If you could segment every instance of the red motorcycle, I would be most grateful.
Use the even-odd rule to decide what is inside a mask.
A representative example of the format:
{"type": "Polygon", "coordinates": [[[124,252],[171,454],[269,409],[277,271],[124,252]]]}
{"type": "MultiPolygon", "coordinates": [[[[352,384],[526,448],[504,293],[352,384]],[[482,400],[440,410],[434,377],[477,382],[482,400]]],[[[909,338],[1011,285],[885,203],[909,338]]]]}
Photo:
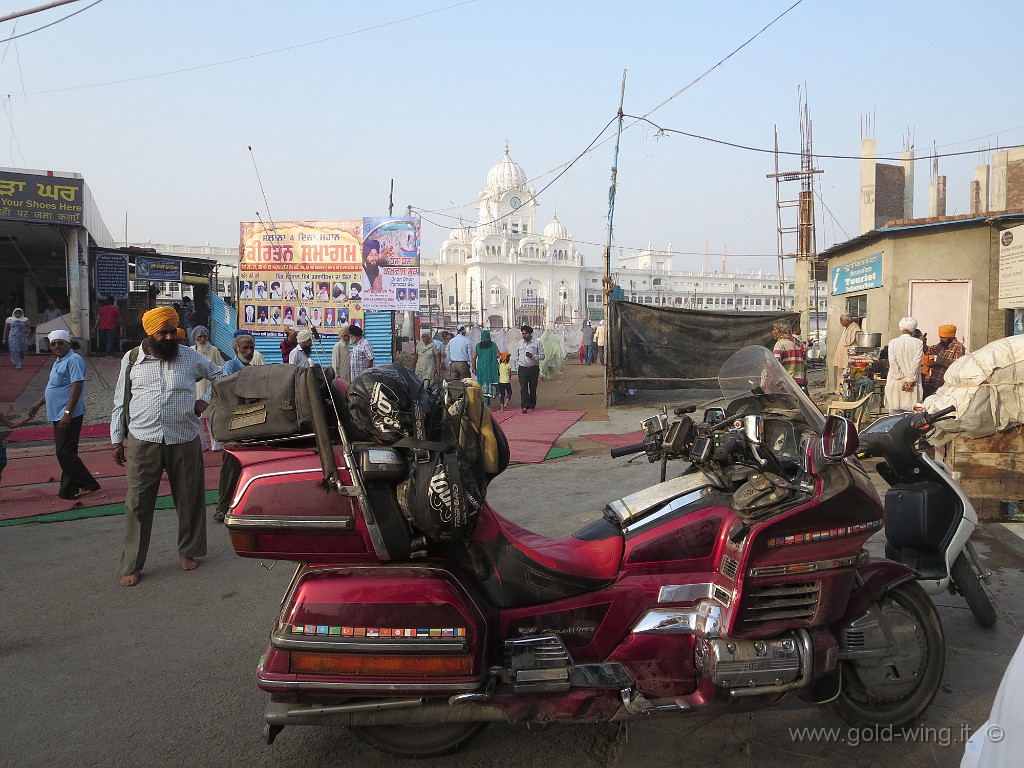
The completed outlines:
{"type": "Polygon", "coordinates": [[[644,443],[613,451],[613,457],[644,451],[652,462],[681,461],[683,474],[607,504],[604,515],[566,539],[550,539],[523,529],[484,504],[465,542],[430,542],[413,529],[394,502],[396,483],[410,471],[400,448],[351,442],[332,425],[323,406],[313,407],[317,448],[252,447],[233,451],[243,469],[225,522],[238,555],[299,561],[257,672],[258,686],[269,693],[265,735],[269,744],[285,725],[345,726],[375,748],[403,756],[435,756],[457,749],[490,722],[602,722],[651,716],[739,712],[800,697],[857,724],[904,724],[918,717],[932,701],[943,675],[946,647],[937,611],[907,566],[866,555],[864,543],[883,526],[883,507],[864,470],[853,456],[858,443],[854,425],[839,416],[824,417],[764,347],[748,347],[731,356],[719,374],[726,407],[708,410],[699,424],[682,409],[644,420],[644,443]]]}

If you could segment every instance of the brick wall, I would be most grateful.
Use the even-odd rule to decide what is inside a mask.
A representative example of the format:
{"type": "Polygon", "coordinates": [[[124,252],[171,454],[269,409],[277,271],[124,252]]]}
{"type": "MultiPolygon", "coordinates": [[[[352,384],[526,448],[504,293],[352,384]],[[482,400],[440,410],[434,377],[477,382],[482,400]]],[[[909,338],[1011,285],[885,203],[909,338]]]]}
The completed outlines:
{"type": "Polygon", "coordinates": [[[1024,160],[1011,161],[1007,163],[1006,176],[1006,209],[1009,210],[1024,208],[1024,160]]]}
{"type": "Polygon", "coordinates": [[[874,213],[875,227],[881,227],[886,221],[903,217],[905,174],[904,167],[879,163],[875,165],[876,170],[875,209],[874,213]]]}

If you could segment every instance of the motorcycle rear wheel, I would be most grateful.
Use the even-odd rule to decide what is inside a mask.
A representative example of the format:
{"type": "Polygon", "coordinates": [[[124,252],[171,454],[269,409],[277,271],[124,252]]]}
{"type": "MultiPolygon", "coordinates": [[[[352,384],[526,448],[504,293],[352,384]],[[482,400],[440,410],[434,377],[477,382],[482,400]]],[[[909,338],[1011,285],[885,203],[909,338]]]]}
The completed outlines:
{"type": "Polygon", "coordinates": [[[903,650],[907,656],[918,656],[918,663],[911,669],[904,665],[901,671],[910,672],[906,690],[895,694],[873,686],[870,677],[880,675],[880,666],[861,666],[855,660],[842,662],[842,685],[838,698],[824,707],[853,725],[902,725],[913,721],[923,713],[937,693],[943,677],[945,658],[944,636],[937,610],[929,597],[916,582],[907,582],[893,588],[882,597],[881,608],[890,625],[888,634],[904,640],[903,650]]]}
{"type": "Polygon", "coordinates": [[[991,627],[997,622],[997,614],[989,596],[972,564],[965,552],[961,552],[954,562],[950,570],[950,577],[957,591],[965,600],[973,613],[978,624],[986,628],[991,627]]]}
{"type": "Polygon", "coordinates": [[[456,722],[454,723],[439,723],[396,725],[349,726],[349,730],[363,742],[381,751],[405,758],[420,758],[442,756],[456,751],[483,729],[487,722],[456,722]]]}

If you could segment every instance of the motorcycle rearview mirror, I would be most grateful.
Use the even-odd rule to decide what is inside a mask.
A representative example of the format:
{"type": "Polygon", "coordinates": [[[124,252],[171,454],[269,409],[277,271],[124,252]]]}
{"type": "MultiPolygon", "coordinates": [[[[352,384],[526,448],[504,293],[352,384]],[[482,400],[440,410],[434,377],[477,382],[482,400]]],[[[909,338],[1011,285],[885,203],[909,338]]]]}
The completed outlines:
{"type": "Polygon", "coordinates": [[[748,415],[743,417],[744,432],[749,442],[754,445],[760,445],[762,441],[764,428],[763,419],[758,415],[748,415]]]}
{"type": "Polygon", "coordinates": [[[716,423],[725,419],[726,412],[724,408],[720,407],[711,407],[704,410],[703,422],[706,424],[716,423]]]}
{"type": "Polygon", "coordinates": [[[850,420],[835,414],[827,416],[822,436],[822,453],[825,458],[834,460],[841,459],[854,454],[858,448],[859,442],[855,425],[850,420]]]}

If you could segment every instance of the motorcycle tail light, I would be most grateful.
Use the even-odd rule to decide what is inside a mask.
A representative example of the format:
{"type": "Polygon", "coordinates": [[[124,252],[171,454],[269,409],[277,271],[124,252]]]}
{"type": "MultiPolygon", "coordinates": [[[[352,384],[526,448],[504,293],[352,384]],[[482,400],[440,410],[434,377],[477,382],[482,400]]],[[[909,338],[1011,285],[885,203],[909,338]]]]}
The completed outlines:
{"type": "Polygon", "coordinates": [[[396,655],[312,652],[293,652],[291,656],[290,671],[294,673],[333,675],[417,677],[427,675],[465,675],[472,673],[472,660],[469,654],[447,655],[396,655]]]}
{"type": "Polygon", "coordinates": [[[255,551],[255,534],[235,531],[230,531],[230,538],[232,545],[236,553],[240,554],[244,552],[251,552],[255,551]]]}

